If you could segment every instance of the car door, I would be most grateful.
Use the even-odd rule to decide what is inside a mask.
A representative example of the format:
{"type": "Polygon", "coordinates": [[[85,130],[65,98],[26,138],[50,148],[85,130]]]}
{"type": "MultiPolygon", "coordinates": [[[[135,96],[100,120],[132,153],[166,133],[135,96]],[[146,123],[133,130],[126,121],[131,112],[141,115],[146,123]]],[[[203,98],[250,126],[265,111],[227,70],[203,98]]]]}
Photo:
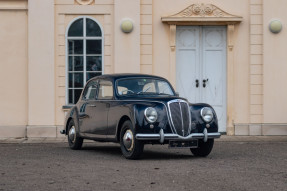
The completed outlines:
{"type": "Polygon", "coordinates": [[[96,135],[96,137],[101,138],[106,138],[107,134],[108,118],[108,114],[110,106],[110,100],[113,99],[113,89],[112,82],[108,80],[99,80],[98,84],[98,88],[97,95],[95,100],[91,101],[87,104],[88,109],[88,113],[87,114],[92,117],[91,123],[93,123],[89,125],[93,128],[89,130],[91,133],[96,135]]]}
{"type": "Polygon", "coordinates": [[[85,88],[82,98],[79,103],[79,116],[80,132],[85,134],[87,133],[89,134],[93,132],[94,131],[93,120],[93,115],[94,109],[91,105],[95,102],[98,89],[98,81],[95,80],[88,83],[85,88]]]}

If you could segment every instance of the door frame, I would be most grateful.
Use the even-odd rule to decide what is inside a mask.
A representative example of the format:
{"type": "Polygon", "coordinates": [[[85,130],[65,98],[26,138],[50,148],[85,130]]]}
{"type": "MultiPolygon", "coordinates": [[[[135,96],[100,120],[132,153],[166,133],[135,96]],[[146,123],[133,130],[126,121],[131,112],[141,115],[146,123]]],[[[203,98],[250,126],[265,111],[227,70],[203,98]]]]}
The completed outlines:
{"type": "Polygon", "coordinates": [[[212,4],[193,4],[176,14],[168,16],[161,17],[162,22],[169,25],[169,42],[170,48],[169,55],[170,59],[169,68],[169,78],[171,83],[175,88],[176,82],[176,26],[185,26],[194,25],[198,26],[205,25],[210,25],[214,26],[219,25],[227,26],[226,62],[227,72],[226,76],[227,84],[226,82],[227,102],[227,123],[226,131],[227,135],[234,135],[235,131],[234,124],[234,98],[234,50],[233,52],[235,33],[238,29],[235,25],[239,24],[243,19],[242,17],[233,15],[226,12],[212,4]],[[206,8],[211,8],[211,13],[206,14],[206,8]],[[198,13],[190,10],[203,10],[198,13]],[[221,16],[219,18],[216,13],[220,12],[221,16]],[[200,8],[194,9],[192,8],[196,6],[200,8]]]}

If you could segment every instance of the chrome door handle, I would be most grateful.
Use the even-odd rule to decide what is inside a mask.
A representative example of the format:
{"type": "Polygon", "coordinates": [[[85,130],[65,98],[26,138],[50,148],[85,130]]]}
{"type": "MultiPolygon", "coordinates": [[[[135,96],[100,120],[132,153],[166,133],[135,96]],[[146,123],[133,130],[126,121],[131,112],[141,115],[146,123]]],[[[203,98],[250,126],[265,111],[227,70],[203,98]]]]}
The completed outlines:
{"type": "Polygon", "coordinates": [[[96,105],[87,105],[90,107],[96,107],[96,105]]]}
{"type": "Polygon", "coordinates": [[[89,118],[89,115],[85,114],[79,114],[79,117],[80,119],[89,118]]]}

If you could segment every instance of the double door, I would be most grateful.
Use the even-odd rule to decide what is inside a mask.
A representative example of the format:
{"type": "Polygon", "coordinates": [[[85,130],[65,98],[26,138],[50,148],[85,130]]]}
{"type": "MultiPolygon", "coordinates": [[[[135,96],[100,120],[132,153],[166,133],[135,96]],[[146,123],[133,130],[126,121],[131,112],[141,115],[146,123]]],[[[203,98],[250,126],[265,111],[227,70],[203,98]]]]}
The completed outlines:
{"type": "Polygon", "coordinates": [[[219,132],[226,132],[227,117],[226,112],[226,26],[178,26],[176,33],[176,88],[181,97],[185,97],[192,103],[208,103],[215,109],[219,122],[219,132]]]}

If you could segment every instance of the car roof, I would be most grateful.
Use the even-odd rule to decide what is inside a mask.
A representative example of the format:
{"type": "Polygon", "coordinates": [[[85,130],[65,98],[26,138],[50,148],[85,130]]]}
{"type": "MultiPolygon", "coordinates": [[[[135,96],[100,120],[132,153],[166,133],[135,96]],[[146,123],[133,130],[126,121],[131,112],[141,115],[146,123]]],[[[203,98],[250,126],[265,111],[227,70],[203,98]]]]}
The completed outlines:
{"type": "Polygon", "coordinates": [[[146,74],[129,73],[117,73],[115,74],[107,74],[99,76],[92,78],[93,79],[107,79],[107,78],[115,80],[125,78],[141,77],[146,78],[158,78],[166,80],[165,78],[158,76],[146,74]]]}

